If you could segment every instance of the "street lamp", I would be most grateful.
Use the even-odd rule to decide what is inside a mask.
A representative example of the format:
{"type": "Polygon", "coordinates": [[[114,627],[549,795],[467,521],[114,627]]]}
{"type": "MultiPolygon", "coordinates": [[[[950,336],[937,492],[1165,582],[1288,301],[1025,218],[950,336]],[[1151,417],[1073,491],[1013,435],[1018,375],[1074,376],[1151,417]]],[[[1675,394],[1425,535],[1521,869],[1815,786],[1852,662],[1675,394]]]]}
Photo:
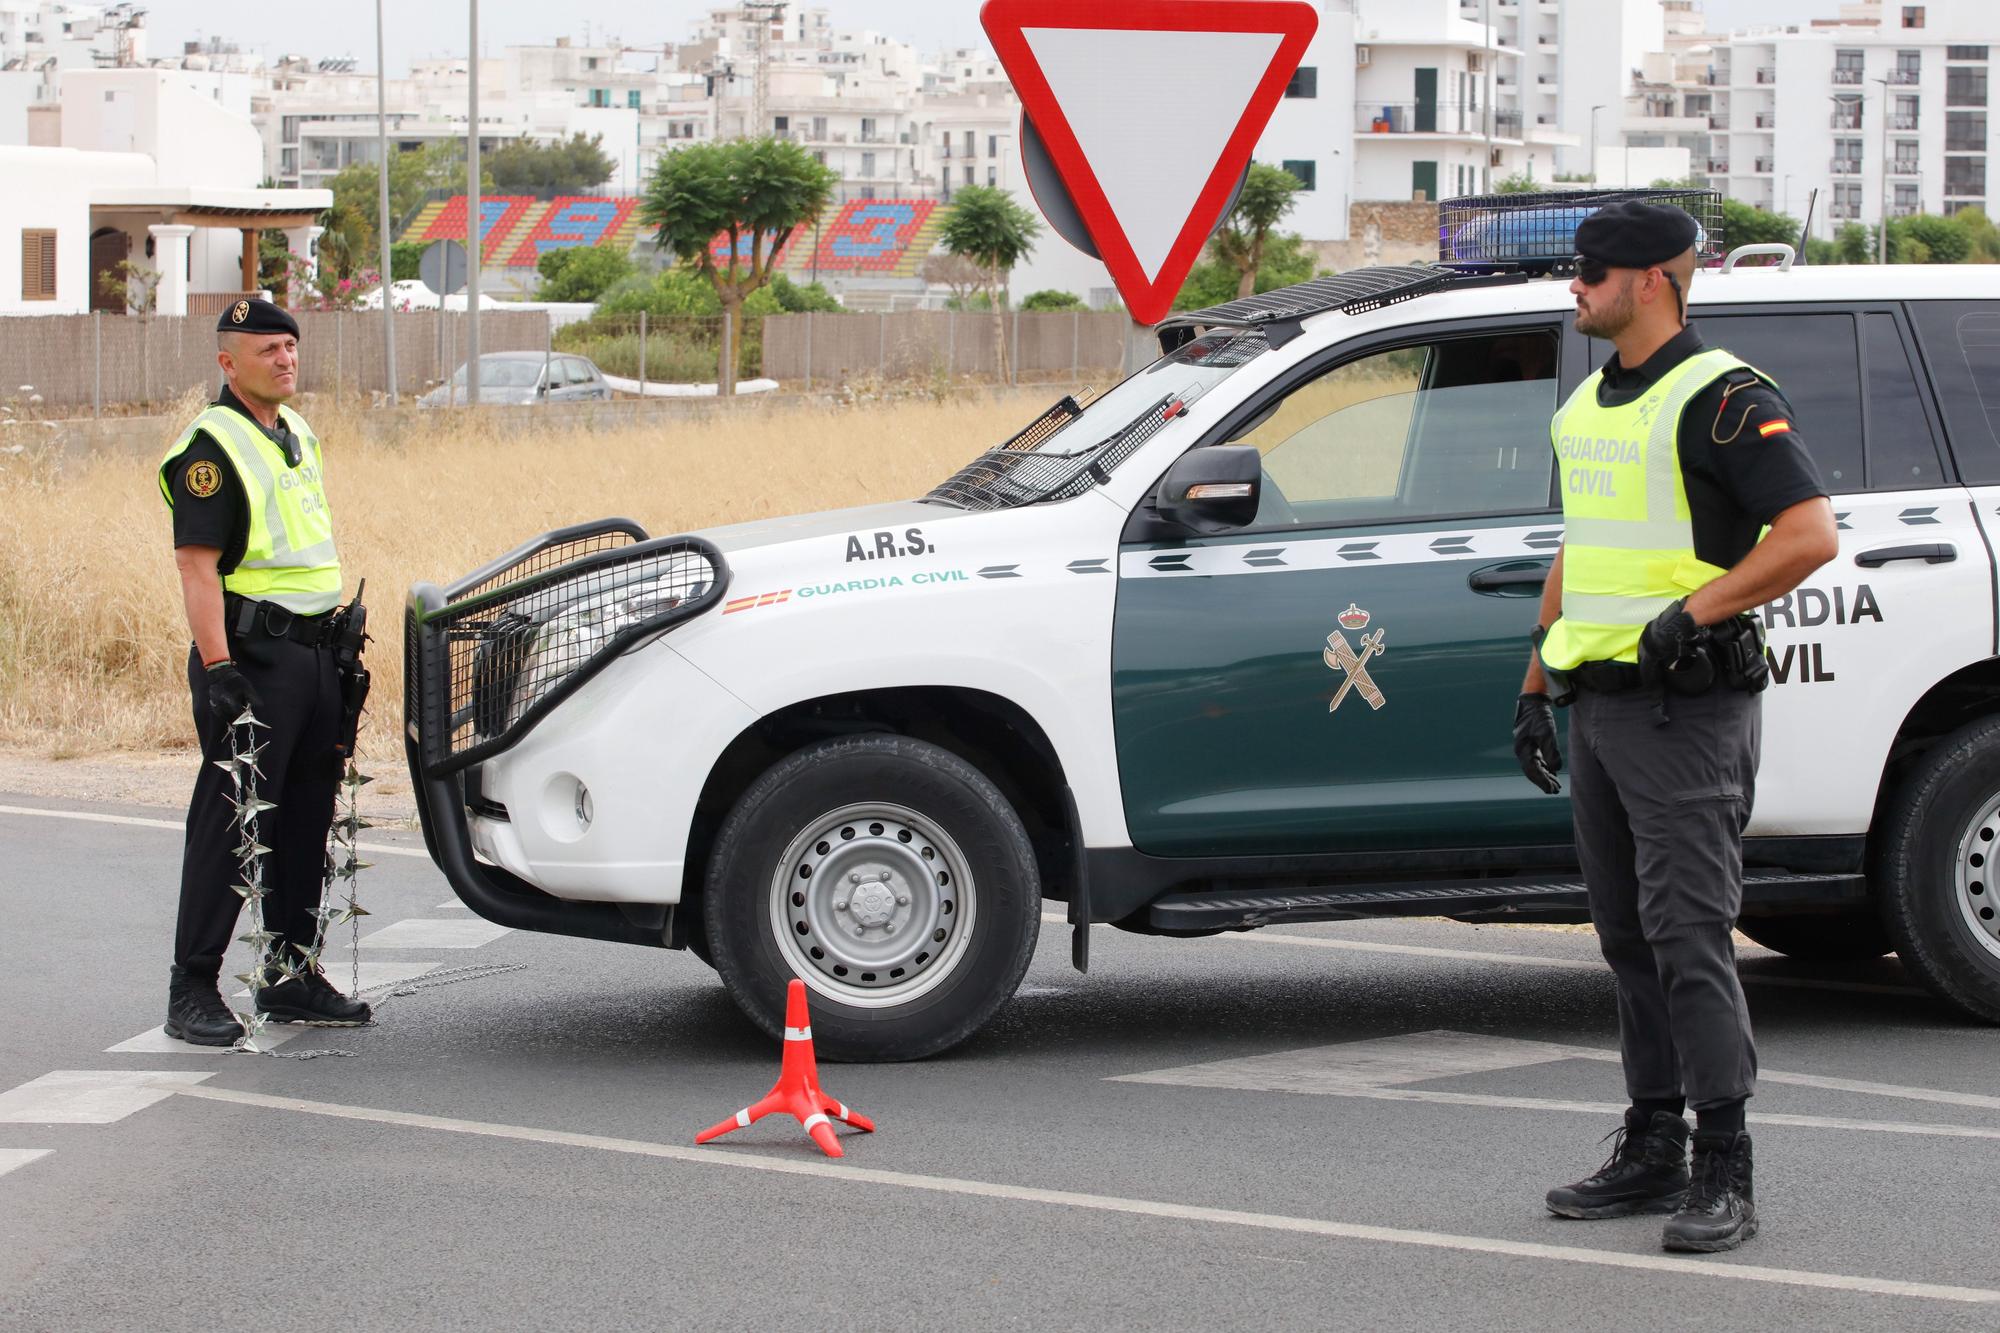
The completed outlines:
{"type": "MultiPolygon", "coordinates": [[[[1597,130],[1597,113],[1606,108],[1602,103],[1591,107],[1590,117],[1591,131],[1590,137],[1591,181],[1595,184],[1599,180],[1596,165],[1599,140],[1597,130]]],[[[1620,184],[1629,186],[1629,180],[1620,184]]]]}
{"type": "Polygon", "coordinates": [[[382,0],[376,0],[377,53],[378,57],[378,154],[379,158],[378,207],[379,259],[384,322],[385,384],[389,405],[398,403],[393,315],[393,268],[392,264],[388,144],[386,133],[386,94],[382,6],[382,0]]]}

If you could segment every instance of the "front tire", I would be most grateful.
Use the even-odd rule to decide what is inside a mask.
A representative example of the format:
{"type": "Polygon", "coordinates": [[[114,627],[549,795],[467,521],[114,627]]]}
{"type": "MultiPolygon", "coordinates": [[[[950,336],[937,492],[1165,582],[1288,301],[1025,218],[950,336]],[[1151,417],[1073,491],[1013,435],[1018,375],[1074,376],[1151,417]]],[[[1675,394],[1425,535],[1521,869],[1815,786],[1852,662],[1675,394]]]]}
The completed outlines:
{"type": "Polygon", "coordinates": [[[1946,737],[1923,756],[1891,802],[1873,868],[1886,925],[1901,959],[1931,990],[1974,1016],[2000,1023],[2000,878],[1994,859],[2000,852],[2000,717],[1972,723],[1946,737]]]}
{"type": "Polygon", "coordinates": [[[942,747],[900,736],[872,735],[823,742],[784,758],[750,786],[722,826],[709,865],[703,907],[707,944],[722,983],[745,1014],[774,1037],[782,1034],[785,987],[794,975],[807,982],[817,1053],[831,1060],[892,1061],[924,1058],[956,1046],[982,1027],[1015,990],[1033,954],[1040,920],[1040,889],[1033,847],[1012,807],[984,774],[942,747]]]}

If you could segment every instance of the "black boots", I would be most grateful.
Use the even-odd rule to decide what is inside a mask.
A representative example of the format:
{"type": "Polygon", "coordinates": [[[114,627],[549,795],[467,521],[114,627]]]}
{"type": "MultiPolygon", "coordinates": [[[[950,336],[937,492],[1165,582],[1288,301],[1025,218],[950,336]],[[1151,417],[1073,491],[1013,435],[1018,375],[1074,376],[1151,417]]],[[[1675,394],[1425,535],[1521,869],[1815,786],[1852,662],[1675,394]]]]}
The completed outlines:
{"type": "Polygon", "coordinates": [[[257,1010],[271,1022],[331,1027],[364,1026],[372,1020],[372,1011],[366,1002],[345,995],[332,986],[315,967],[271,986],[253,991],[252,998],[257,1010]]]}
{"type": "Polygon", "coordinates": [[[1581,1219],[1611,1218],[1644,1213],[1671,1213],[1680,1205],[1689,1183],[1687,1152],[1689,1132],[1685,1119],[1667,1112],[1655,1112],[1648,1121],[1637,1110],[1627,1109],[1625,1126],[1616,1133],[1611,1155],[1596,1173],[1580,1182],[1550,1190],[1545,1198],[1548,1209],[1558,1216],[1581,1219]]]}
{"type": "Polygon", "coordinates": [[[164,1029],[167,1036],[196,1045],[225,1047],[233,1044],[243,1036],[242,1027],[220,996],[217,976],[190,973],[177,965],[170,970],[169,1007],[164,1029]]]}
{"type": "Polygon", "coordinates": [[[1696,1134],[1692,1177],[1685,1199],[1665,1226],[1661,1243],[1670,1251],[1716,1252],[1735,1248],[1758,1232],[1752,1173],[1752,1145],[1750,1135],[1741,1131],[1730,1134],[1696,1134]]]}

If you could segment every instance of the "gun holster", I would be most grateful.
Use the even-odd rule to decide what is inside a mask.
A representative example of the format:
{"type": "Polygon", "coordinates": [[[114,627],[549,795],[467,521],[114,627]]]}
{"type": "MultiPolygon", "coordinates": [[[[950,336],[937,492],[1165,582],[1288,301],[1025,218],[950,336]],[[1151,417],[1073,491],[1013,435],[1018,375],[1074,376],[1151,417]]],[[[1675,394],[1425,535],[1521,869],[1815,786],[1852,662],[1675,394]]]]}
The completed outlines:
{"type": "Polygon", "coordinates": [[[1753,694],[1760,692],[1770,684],[1769,663],[1765,653],[1766,636],[1761,622],[1753,614],[1733,617],[1712,627],[1712,644],[1722,682],[1730,688],[1753,694]]]}
{"type": "Polygon", "coordinates": [[[360,721],[372,679],[361,659],[369,638],[366,629],[367,612],[358,588],[356,599],[348,605],[337,609],[329,619],[328,638],[339,674],[342,714],[335,748],[341,760],[351,760],[355,753],[360,721]]]}

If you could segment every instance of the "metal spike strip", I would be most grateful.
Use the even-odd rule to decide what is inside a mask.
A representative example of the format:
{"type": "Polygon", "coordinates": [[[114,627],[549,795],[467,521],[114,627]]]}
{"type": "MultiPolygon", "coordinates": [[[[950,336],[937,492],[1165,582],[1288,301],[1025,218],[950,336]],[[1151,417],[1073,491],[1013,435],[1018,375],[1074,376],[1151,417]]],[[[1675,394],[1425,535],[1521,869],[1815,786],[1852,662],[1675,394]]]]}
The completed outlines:
{"type": "Polygon", "coordinates": [[[262,776],[256,763],[263,746],[256,741],[256,729],[265,727],[248,707],[229,726],[230,757],[217,763],[230,775],[232,822],[238,836],[239,882],[231,887],[245,900],[250,916],[249,930],[238,938],[251,946],[252,963],[246,972],[237,976],[253,991],[249,1012],[236,1012],[244,1032],[234,1048],[258,1053],[255,1043],[266,1025],[255,1003],[255,992],[268,986],[273,969],[289,977],[297,970],[274,956],[270,946],[276,937],[266,929],[263,911],[265,854],[270,850],[260,842],[258,826],[261,814],[276,805],[259,797],[257,785],[262,776]]]}
{"type": "Polygon", "coordinates": [[[357,878],[360,870],[368,867],[368,863],[359,860],[357,843],[360,830],[369,826],[358,812],[358,791],[373,779],[361,773],[351,756],[340,787],[341,812],[332,834],[334,840],[342,849],[343,859],[337,873],[345,882],[344,918],[351,926],[351,956],[353,972],[350,995],[359,995],[359,918],[369,913],[358,902],[357,878]]]}

